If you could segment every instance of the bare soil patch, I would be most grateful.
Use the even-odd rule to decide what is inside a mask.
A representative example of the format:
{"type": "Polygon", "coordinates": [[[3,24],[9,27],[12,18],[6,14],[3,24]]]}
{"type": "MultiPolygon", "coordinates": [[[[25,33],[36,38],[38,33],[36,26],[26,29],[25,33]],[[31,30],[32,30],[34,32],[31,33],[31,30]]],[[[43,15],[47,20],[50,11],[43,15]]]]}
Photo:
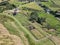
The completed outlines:
{"type": "Polygon", "coordinates": [[[21,40],[19,36],[18,38],[18,36],[9,34],[9,32],[1,23],[0,25],[0,45],[24,45],[21,40]]]}

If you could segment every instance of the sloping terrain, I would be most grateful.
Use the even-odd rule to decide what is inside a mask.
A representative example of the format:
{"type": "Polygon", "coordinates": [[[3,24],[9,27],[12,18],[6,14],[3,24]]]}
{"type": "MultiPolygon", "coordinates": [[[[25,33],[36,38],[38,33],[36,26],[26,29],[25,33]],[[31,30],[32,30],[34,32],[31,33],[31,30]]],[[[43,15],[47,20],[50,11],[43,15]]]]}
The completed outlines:
{"type": "Polygon", "coordinates": [[[34,2],[30,2],[32,3],[25,4],[19,7],[28,8],[29,8],[33,10],[33,9],[36,10],[44,10],[34,2]]]}
{"type": "Polygon", "coordinates": [[[8,8],[8,10],[3,10],[3,12],[0,12],[0,45],[60,45],[60,20],[56,19],[59,18],[60,19],[59,17],[55,17],[56,13],[55,12],[59,10],[57,9],[60,9],[60,7],[58,7],[58,3],[57,5],[55,4],[54,3],[54,2],[56,3],[58,0],[55,2],[55,1],[51,0],[44,2],[46,1],[39,2],[41,3],[37,2],[20,2],[17,0],[11,0],[9,1],[5,1],[8,2],[6,3],[5,4],[3,0],[2,5],[0,2],[0,6],[1,4],[2,8],[5,9],[4,7],[5,6],[8,8]],[[11,4],[13,4],[14,9],[13,7],[12,9],[12,6],[7,7],[6,5],[8,5],[11,4]],[[55,5],[56,8],[54,8],[55,5]],[[3,4],[4,6],[2,6],[3,4]],[[8,3],[10,3],[8,4],[7,3],[8,3]]]}
{"type": "Polygon", "coordinates": [[[20,38],[18,36],[10,34],[6,28],[1,24],[0,25],[0,45],[23,45],[23,43],[22,43],[20,38]]]}
{"type": "Polygon", "coordinates": [[[54,11],[59,10],[60,10],[59,2],[60,2],[59,0],[50,0],[47,2],[42,2],[42,4],[46,6],[52,10],[54,11]]]}

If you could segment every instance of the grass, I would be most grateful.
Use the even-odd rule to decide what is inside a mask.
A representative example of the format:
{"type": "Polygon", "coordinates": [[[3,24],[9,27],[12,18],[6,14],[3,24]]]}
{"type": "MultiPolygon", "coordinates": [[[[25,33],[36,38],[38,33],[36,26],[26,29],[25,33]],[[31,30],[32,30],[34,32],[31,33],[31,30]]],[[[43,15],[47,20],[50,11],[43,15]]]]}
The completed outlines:
{"type": "MultiPolygon", "coordinates": [[[[5,22],[4,24],[6,28],[7,28],[11,35],[12,34],[20,37],[25,45],[27,44],[25,43],[28,43],[25,36],[23,35],[21,30],[23,30],[21,28],[19,29],[17,24],[15,24],[15,25],[10,22],[5,22]],[[14,26],[13,27],[13,25],[14,25],[14,26]]],[[[14,21],[14,23],[15,23],[15,22],[14,21]]]]}
{"type": "MultiPolygon", "coordinates": [[[[36,41],[35,37],[27,29],[26,30],[24,26],[21,26],[23,24],[23,22],[26,23],[25,20],[27,20],[27,18],[24,16],[24,18],[22,17],[23,15],[16,15],[16,17],[15,18],[12,16],[11,16],[14,19],[18,20],[20,22],[18,23],[14,21],[17,27],[19,27],[17,29],[15,27],[12,26],[12,24],[10,23],[11,21],[10,22],[5,22],[5,27],[7,27],[7,28],[11,34],[17,35],[17,36],[21,37],[22,40],[25,45],[24,40],[22,36],[20,36],[21,35],[21,31],[23,32],[28,40],[28,41],[31,45],[40,45],[40,44],[44,45],[44,44],[47,45],[47,44],[50,44],[50,41],[48,41],[48,43],[47,43],[47,40],[46,43],[44,43],[44,40],[41,43],[40,42],[38,44],[34,42],[36,41]],[[24,27],[23,29],[22,27],[24,27]],[[21,19],[23,19],[21,20],[21,19]],[[24,20],[22,21],[22,20],[24,20]],[[22,24],[20,25],[20,24],[22,24]],[[20,17],[21,16],[21,17],[20,17]],[[19,19],[19,20],[18,19],[19,19]],[[28,36],[27,36],[28,35],[28,36]]],[[[39,27],[38,29],[40,29],[40,32],[42,31],[39,27]]],[[[43,34],[45,34],[45,32],[43,34]]],[[[7,15],[8,16],[8,15],[7,15]]],[[[27,23],[28,23],[28,22],[27,23]]]]}
{"type": "Polygon", "coordinates": [[[9,30],[10,34],[14,34],[19,36],[20,35],[16,29],[17,28],[15,28],[12,26],[11,26],[10,22],[5,22],[4,24],[7,29],[9,30]]]}
{"type": "MultiPolygon", "coordinates": [[[[15,15],[16,19],[17,19],[20,21],[23,26],[29,30],[28,27],[30,25],[32,25],[28,22],[28,18],[24,15],[24,18],[22,14],[21,16],[20,14],[16,16],[15,15]],[[21,19],[19,19],[19,18],[20,18],[21,19]],[[23,21],[22,22],[22,20],[23,20],[23,21]]],[[[39,36],[34,34],[38,34],[36,33],[33,34],[33,31],[29,31],[32,32],[33,36],[34,35],[38,38],[37,36],[39,36]]],[[[41,37],[40,35],[39,37],[41,37]]],[[[36,32],[36,31],[35,30],[35,32],[36,32]]],[[[40,33],[39,32],[39,34],[40,34],[40,33]]]]}
{"type": "Polygon", "coordinates": [[[37,43],[37,45],[54,45],[53,42],[50,41],[52,40],[46,39],[44,40],[43,40],[37,43]]]}
{"type": "MultiPolygon", "coordinates": [[[[18,36],[21,37],[20,35],[22,34],[20,34],[21,32],[19,31],[24,30],[19,27],[20,30],[18,31],[19,30],[12,26],[13,25],[9,22],[5,22],[5,24],[4,24],[7,29],[9,30],[10,34],[13,34],[18,36]]],[[[21,40],[26,40],[22,37],[23,39],[21,40]]],[[[18,27],[18,26],[17,25],[17,27],[18,27]]],[[[26,33],[25,32],[25,34],[26,34],[26,33]]]]}
{"type": "Polygon", "coordinates": [[[36,10],[40,10],[38,11],[43,10],[43,9],[34,2],[30,2],[32,3],[25,4],[20,6],[20,8],[23,7],[32,9],[36,10]]]}
{"type": "MultiPolygon", "coordinates": [[[[5,27],[7,28],[11,35],[12,34],[19,36],[25,45],[27,44],[25,43],[29,43],[29,45],[54,45],[54,44],[51,40],[47,38],[43,40],[40,39],[42,39],[47,36],[48,36],[48,33],[44,31],[38,23],[33,23],[29,22],[27,16],[26,15],[28,14],[24,15],[23,13],[23,15],[20,13],[19,13],[15,16],[9,15],[1,14],[3,15],[0,14],[1,17],[2,15],[8,17],[7,19],[10,19],[14,21],[10,21],[4,22],[5,27]],[[31,31],[27,28],[29,27],[27,26],[32,25],[37,29],[31,31]],[[27,39],[27,42],[25,42],[25,39],[27,39]],[[23,33],[25,35],[22,35],[22,31],[23,33]],[[10,23],[13,22],[15,24],[10,23]],[[37,37],[38,39],[39,40],[36,39],[37,37]],[[14,25],[14,26],[13,27],[13,25],[14,25]]],[[[38,12],[39,17],[42,18],[40,17],[46,18],[46,22],[53,27],[59,26],[58,25],[56,25],[60,23],[55,17],[50,14],[47,14],[43,12],[38,12]]],[[[19,8],[23,7],[26,8],[42,11],[40,10],[44,10],[34,2],[33,2],[26,4],[25,4],[21,2],[17,2],[13,0],[10,1],[14,3],[12,4],[16,4],[14,5],[19,6],[19,8]],[[22,6],[22,4],[23,4],[23,5],[22,6]],[[21,6],[20,7],[20,5],[21,5],[21,6]]],[[[46,3],[42,2],[42,4],[43,4],[50,8],[52,7],[49,7],[53,4],[49,1],[50,2],[44,2],[46,3]],[[49,5],[48,6],[48,4],[49,4],[49,5]]],[[[60,30],[60,25],[57,29],[59,28],[60,30]]],[[[56,9],[56,8],[55,7],[55,9],[56,9]]],[[[53,8],[53,10],[54,10],[54,9],[53,8]]]]}
{"type": "Polygon", "coordinates": [[[21,2],[18,0],[10,0],[9,3],[12,4],[13,4],[18,7],[19,6],[25,4],[27,2],[21,2]]]}
{"type": "Polygon", "coordinates": [[[0,43],[1,41],[0,45],[12,45],[13,44],[13,40],[11,40],[11,38],[7,35],[5,35],[5,36],[1,34],[0,39],[0,43]],[[8,37],[8,38],[7,39],[7,37],[8,37]]]}
{"type": "MultiPolygon", "coordinates": [[[[45,35],[47,35],[46,32],[43,31],[37,24],[34,24],[34,25],[37,29],[38,26],[39,28],[36,30],[40,32],[39,33],[43,34],[42,33],[45,35]],[[35,25],[36,25],[37,26],[35,26],[35,25]]],[[[47,43],[46,44],[46,45],[50,43],[52,43],[52,45],[54,44],[50,41],[47,43]]],[[[26,20],[26,17],[24,16],[24,20],[26,20]]],[[[29,41],[31,42],[33,40],[30,39],[29,41]]],[[[30,23],[26,21],[25,23],[29,24],[27,23],[30,23]]],[[[44,41],[45,40],[41,41],[44,42],[44,41]]],[[[33,43],[35,43],[34,40],[33,43]]],[[[23,15],[19,15],[22,16],[23,16],[23,15]]],[[[40,35],[39,37],[41,38],[40,35]]],[[[37,33],[36,31],[35,33],[37,33]]],[[[43,42],[42,44],[44,44],[43,42]]],[[[17,17],[17,16],[16,15],[16,17],[17,17]]],[[[19,16],[18,15],[18,17],[19,17],[19,16]]],[[[20,18],[21,18],[21,17],[20,16],[20,18]]],[[[21,23],[21,20],[20,21],[21,23]]],[[[42,36],[43,36],[44,35],[42,35],[42,36]]],[[[33,44],[32,43],[32,45],[33,45],[33,44]]]]}
{"type": "Polygon", "coordinates": [[[59,22],[60,23],[60,21],[57,20],[53,15],[44,13],[45,12],[40,12],[42,13],[38,13],[39,17],[42,18],[40,17],[46,18],[46,23],[50,25],[52,27],[50,28],[56,29],[57,32],[59,32],[60,28],[59,24],[60,26],[59,22]]]}
{"type": "MultiPolygon", "coordinates": [[[[41,2],[41,3],[49,8],[54,11],[59,10],[60,8],[60,7],[59,7],[54,3],[50,0],[51,1],[45,2],[41,2]]],[[[55,0],[53,1],[57,2],[55,0]]],[[[59,2],[60,2],[60,1],[59,0],[59,2]]]]}
{"type": "Polygon", "coordinates": [[[54,3],[60,6],[60,0],[52,0],[54,3]]]}

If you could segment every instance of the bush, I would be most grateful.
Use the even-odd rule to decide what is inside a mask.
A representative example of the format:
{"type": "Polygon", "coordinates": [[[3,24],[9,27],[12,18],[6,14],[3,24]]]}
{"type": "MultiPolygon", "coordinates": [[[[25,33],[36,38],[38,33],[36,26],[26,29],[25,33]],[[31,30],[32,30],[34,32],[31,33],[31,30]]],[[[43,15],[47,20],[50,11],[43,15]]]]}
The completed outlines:
{"type": "Polygon", "coordinates": [[[35,22],[33,21],[38,21],[38,16],[36,12],[32,12],[30,16],[29,20],[35,22]]]}
{"type": "Polygon", "coordinates": [[[38,14],[40,19],[41,18],[45,18],[46,19],[46,23],[45,21],[46,25],[43,26],[46,26],[47,29],[54,29],[59,32],[60,30],[60,21],[56,19],[57,18],[52,15],[53,14],[48,14],[44,12],[39,12],[38,14]]]}
{"type": "Polygon", "coordinates": [[[15,8],[17,7],[13,4],[11,4],[7,1],[3,1],[5,2],[1,2],[0,5],[0,12],[2,12],[6,10],[10,10],[14,8],[15,8]]]}
{"type": "Polygon", "coordinates": [[[0,6],[4,6],[10,3],[8,1],[4,1],[0,3],[0,6]]]}
{"type": "Polygon", "coordinates": [[[45,23],[45,18],[39,18],[38,16],[38,21],[36,21],[42,25],[43,23],[44,21],[45,23]]]}

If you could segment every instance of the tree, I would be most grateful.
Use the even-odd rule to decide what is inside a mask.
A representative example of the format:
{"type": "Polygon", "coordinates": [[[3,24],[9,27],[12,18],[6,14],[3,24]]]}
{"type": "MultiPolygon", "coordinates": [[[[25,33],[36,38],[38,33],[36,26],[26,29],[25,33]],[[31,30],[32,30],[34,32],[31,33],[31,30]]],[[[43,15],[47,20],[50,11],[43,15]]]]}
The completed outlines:
{"type": "Polygon", "coordinates": [[[13,4],[11,4],[7,1],[4,1],[0,3],[0,12],[2,12],[6,10],[10,10],[14,8],[15,8],[17,7],[13,4]]]}
{"type": "Polygon", "coordinates": [[[0,3],[0,6],[4,6],[10,3],[8,1],[4,1],[0,3]]]}
{"type": "Polygon", "coordinates": [[[42,25],[43,23],[43,21],[44,23],[46,19],[44,18],[39,18],[38,16],[38,21],[36,21],[42,25]]]}
{"type": "Polygon", "coordinates": [[[29,19],[30,21],[34,21],[33,22],[38,20],[38,14],[36,12],[32,12],[29,19]]]}

